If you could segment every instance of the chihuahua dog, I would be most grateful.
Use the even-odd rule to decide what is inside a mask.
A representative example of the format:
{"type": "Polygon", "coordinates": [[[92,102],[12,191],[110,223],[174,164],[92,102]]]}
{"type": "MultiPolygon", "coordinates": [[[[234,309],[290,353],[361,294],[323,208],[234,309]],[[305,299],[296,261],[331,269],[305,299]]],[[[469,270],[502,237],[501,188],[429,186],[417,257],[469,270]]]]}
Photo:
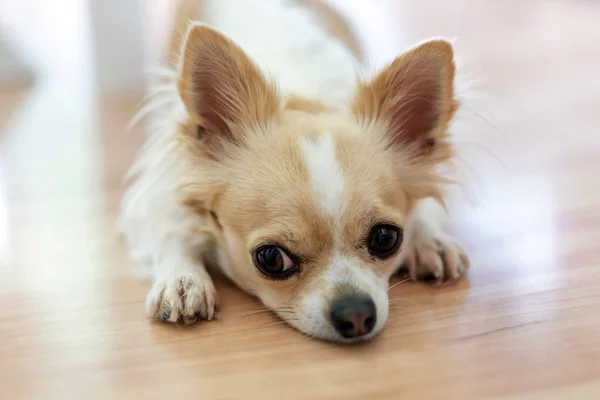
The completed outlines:
{"type": "Polygon", "coordinates": [[[380,332],[387,321],[389,277],[404,264],[413,280],[432,275],[438,283],[459,278],[470,267],[466,255],[448,229],[442,191],[448,180],[440,173],[440,167],[454,158],[448,129],[460,104],[454,89],[455,68],[452,44],[444,40],[428,40],[406,51],[368,79],[356,78],[358,59],[348,46],[325,29],[309,10],[291,0],[186,0],[179,13],[167,83],[155,90],[166,98],[156,109],[157,122],[132,171],[134,178],[122,203],[121,227],[134,261],[149,267],[154,282],[146,301],[149,317],[178,324],[214,319],[218,311],[218,296],[207,268],[211,264],[242,289],[261,300],[266,307],[300,331],[315,338],[344,343],[368,340],[380,332]]]}

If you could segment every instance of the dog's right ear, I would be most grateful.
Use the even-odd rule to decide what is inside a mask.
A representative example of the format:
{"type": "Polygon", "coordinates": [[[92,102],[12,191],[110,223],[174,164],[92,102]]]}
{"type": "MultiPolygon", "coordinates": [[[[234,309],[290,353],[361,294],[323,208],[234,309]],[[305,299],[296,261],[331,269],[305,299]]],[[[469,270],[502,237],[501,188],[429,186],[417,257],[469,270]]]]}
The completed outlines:
{"type": "Polygon", "coordinates": [[[192,25],[187,34],[183,50],[181,72],[178,84],[179,93],[191,117],[205,132],[205,139],[208,145],[220,143],[224,140],[238,145],[243,139],[242,135],[269,122],[276,114],[280,104],[279,97],[275,86],[269,82],[248,56],[234,43],[223,35],[204,25],[192,25]]]}
{"type": "Polygon", "coordinates": [[[454,82],[455,70],[453,49],[450,42],[438,39],[425,42],[399,56],[380,72],[369,82],[361,84],[353,104],[353,110],[360,120],[367,125],[377,122],[384,124],[390,143],[395,146],[412,149],[415,155],[426,155],[437,149],[447,148],[447,128],[458,106],[454,91],[454,82]]]}

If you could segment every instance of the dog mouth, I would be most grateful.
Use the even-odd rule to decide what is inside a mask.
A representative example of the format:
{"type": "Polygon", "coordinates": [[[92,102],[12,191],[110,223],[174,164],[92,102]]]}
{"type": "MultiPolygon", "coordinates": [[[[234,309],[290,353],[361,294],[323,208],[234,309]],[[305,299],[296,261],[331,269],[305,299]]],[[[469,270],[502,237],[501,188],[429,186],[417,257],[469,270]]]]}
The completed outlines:
{"type": "Polygon", "coordinates": [[[325,307],[316,304],[312,307],[306,305],[300,308],[290,307],[275,308],[270,310],[280,319],[285,322],[291,327],[312,338],[339,344],[353,344],[370,341],[381,331],[387,316],[387,311],[377,307],[376,303],[371,296],[363,294],[357,294],[339,297],[329,302],[325,307]]]}

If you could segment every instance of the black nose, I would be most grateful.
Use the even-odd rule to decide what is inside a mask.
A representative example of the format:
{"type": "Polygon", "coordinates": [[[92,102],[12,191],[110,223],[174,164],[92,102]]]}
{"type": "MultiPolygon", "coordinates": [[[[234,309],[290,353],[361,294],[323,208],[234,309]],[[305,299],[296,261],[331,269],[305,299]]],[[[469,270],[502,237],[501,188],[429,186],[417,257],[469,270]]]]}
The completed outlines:
{"type": "Polygon", "coordinates": [[[334,301],[331,307],[330,316],[331,321],[336,330],[345,338],[356,338],[367,334],[372,331],[376,323],[376,308],[374,303],[370,297],[363,296],[357,297],[347,297],[334,301]]]}

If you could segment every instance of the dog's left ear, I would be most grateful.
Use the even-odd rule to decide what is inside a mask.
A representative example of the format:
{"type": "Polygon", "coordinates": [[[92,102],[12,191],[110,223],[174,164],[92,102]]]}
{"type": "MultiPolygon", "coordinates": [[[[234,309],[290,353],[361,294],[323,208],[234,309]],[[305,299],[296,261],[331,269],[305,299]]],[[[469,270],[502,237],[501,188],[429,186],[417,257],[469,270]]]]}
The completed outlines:
{"type": "Polygon", "coordinates": [[[181,71],[178,87],[179,93],[189,113],[204,133],[206,144],[214,150],[218,150],[223,142],[238,143],[243,140],[243,135],[250,129],[268,122],[276,113],[279,108],[279,97],[275,86],[269,82],[252,60],[238,46],[225,36],[205,25],[192,25],[188,31],[183,50],[181,71]]]}
{"type": "Polygon", "coordinates": [[[452,45],[444,40],[430,40],[402,54],[374,77],[371,81],[360,85],[351,109],[359,119],[367,125],[381,124],[392,145],[398,145],[413,151],[418,155],[426,155],[444,140],[449,123],[458,107],[454,97],[454,80],[455,70],[452,45]]]}

